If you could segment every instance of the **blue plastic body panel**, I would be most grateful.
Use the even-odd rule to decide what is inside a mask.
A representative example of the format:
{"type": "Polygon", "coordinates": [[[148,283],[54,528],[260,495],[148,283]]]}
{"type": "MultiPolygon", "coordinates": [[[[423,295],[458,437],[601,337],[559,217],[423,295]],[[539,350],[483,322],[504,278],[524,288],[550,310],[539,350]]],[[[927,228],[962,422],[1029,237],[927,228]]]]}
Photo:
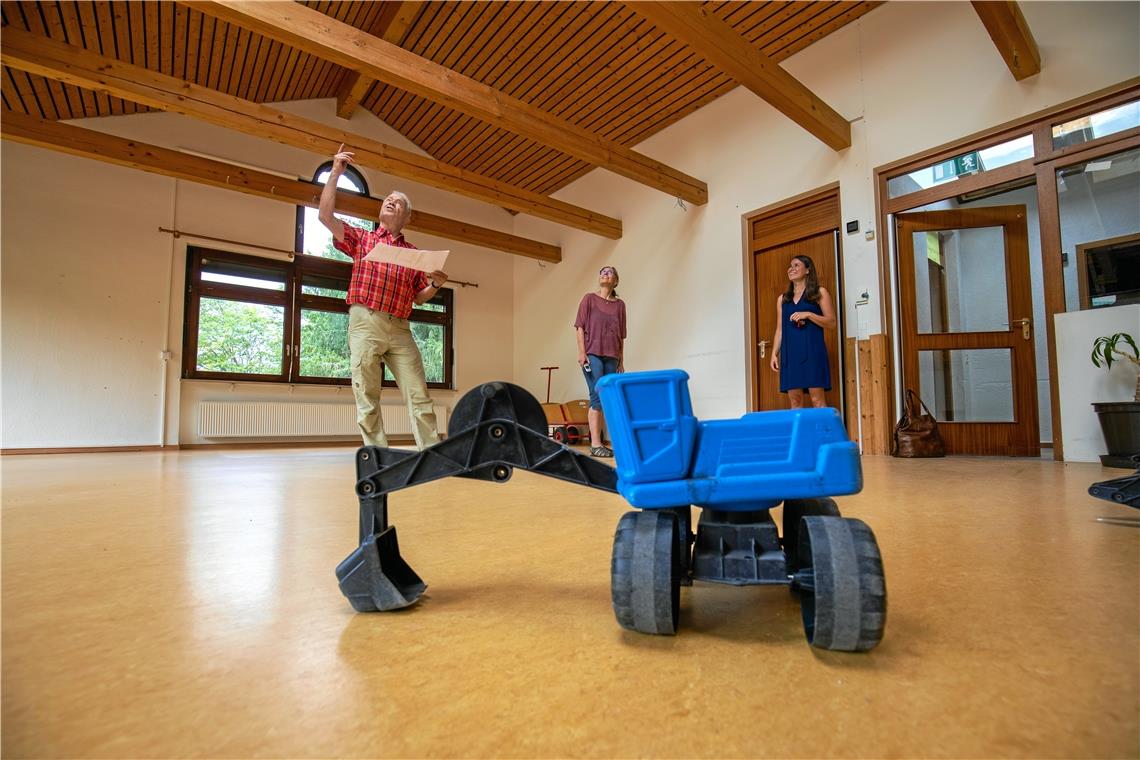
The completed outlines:
{"type": "Polygon", "coordinates": [[[826,408],[749,413],[738,419],[700,422],[693,416],[687,385],[688,375],[682,369],[606,375],[597,384],[615,453],[619,492],[632,506],[648,509],[693,505],[733,511],[769,508],[786,499],[842,495],[858,492],[863,485],[857,445],[849,440],[837,410],[826,408]]]}
{"type": "Polygon", "coordinates": [[[597,384],[608,428],[615,447],[615,463],[619,481],[635,484],[687,478],[690,469],[697,435],[698,422],[692,412],[687,385],[688,375],[680,370],[605,375],[597,384]]]}

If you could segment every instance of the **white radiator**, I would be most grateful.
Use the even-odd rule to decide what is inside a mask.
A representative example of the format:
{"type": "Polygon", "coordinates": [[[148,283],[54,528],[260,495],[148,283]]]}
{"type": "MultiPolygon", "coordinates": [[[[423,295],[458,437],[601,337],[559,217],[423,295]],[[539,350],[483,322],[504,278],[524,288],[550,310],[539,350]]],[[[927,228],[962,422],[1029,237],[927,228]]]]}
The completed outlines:
{"type": "MultiPolygon", "coordinates": [[[[242,401],[202,401],[198,407],[198,435],[204,438],[227,437],[302,437],[358,435],[355,405],[318,403],[242,401]]],[[[403,436],[412,434],[411,422],[406,405],[380,405],[385,432],[389,435],[403,436]]],[[[439,432],[446,432],[448,410],[446,406],[434,405],[439,432]]]]}

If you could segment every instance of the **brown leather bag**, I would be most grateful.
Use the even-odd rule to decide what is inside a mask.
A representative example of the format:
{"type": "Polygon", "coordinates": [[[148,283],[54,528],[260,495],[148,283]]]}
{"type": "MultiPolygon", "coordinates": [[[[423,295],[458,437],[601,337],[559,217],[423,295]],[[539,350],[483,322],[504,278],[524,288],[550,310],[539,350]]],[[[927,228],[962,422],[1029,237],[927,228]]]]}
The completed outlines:
{"type": "Polygon", "coordinates": [[[891,452],[893,456],[912,458],[945,456],[944,445],[938,429],[937,421],[919,397],[913,390],[907,389],[904,404],[903,416],[895,427],[891,452]]]}

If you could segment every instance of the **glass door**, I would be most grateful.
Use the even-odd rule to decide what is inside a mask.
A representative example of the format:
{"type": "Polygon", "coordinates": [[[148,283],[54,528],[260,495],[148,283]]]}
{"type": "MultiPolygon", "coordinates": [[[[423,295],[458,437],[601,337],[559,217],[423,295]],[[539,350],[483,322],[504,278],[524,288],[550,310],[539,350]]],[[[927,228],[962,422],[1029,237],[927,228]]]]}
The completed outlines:
{"type": "Polygon", "coordinates": [[[1024,206],[997,206],[984,208],[904,213],[896,215],[902,349],[903,388],[916,390],[937,419],[948,454],[1039,456],[1040,451],[1026,211],[1024,206]]]}

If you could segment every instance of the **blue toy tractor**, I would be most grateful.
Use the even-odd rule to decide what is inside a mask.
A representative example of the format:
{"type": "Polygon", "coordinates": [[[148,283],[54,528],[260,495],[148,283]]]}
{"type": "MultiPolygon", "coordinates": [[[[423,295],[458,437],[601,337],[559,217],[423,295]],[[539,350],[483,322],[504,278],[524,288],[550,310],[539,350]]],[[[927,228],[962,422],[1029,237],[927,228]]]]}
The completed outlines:
{"type": "Polygon", "coordinates": [[[364,447],[357,452],[357,494],[361,504],[360,546],[336,568],[341,590],[357,611],[391,610],[413,604],[427,587],[400,555],[395,530],[387,521],[388,493],[450,475],[505,483],[516,467],[622,495],[636,510],[622,515],[615,532],[611,569],[612,604],[618,623],[626,629],[653,634],[674,634],[678,627],[680,587],[701,581],[738,585],[786,585],[799,594],[808,642],[820,648],[845,651],[868,651],[881,641],[886,618],[886,591],[881,558],[873,533],[862,521],[841,517],[831,496],[856,493],[862,484],[859,454],[833,408],[750,413],[738,419],[699,422],[693,415],[684,371],[671,370],[607,375],[597,383],[615,452],[616,470],[547,438],[547,421],[540,404],[525,390],[507,383],[487,383],[462,397],[451,417],[447,439],[420,452],[364,447]],[[783,503],[782,536],[768,511],[783,503]],[[695,534],[690,520],[693,506],[701,510],[695,534]]]}

